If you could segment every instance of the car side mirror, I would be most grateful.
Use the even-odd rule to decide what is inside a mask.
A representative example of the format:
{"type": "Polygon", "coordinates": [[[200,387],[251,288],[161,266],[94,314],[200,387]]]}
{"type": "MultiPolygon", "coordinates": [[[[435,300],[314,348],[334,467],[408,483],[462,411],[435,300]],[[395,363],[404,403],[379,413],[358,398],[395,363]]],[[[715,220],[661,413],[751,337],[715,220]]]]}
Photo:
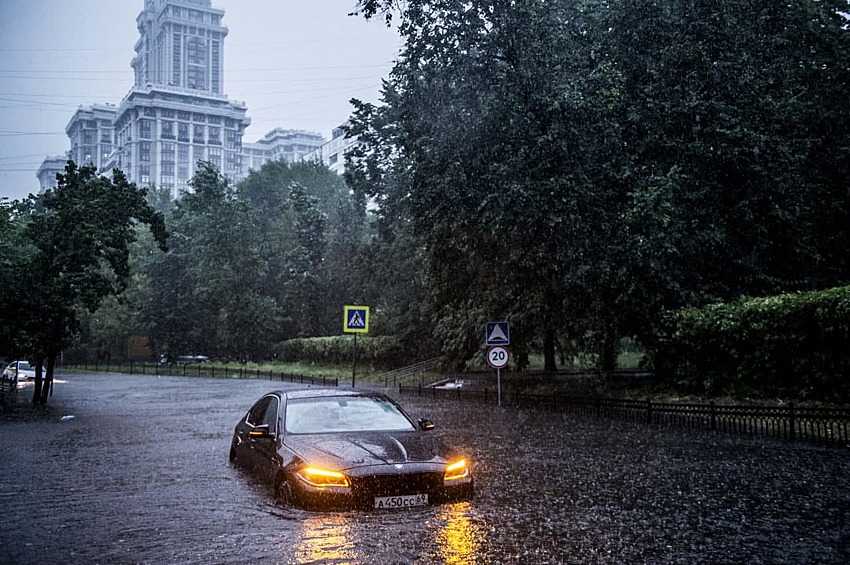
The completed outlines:
{"type": "Polygon", "coordinates": [[[256,425],[253,429],[249,431],[249,436],[255,438],[265,438],[274,437],[274,434],[271,432],[268,424],[263,424],[261,425],[256,425]]]}
{"type": "Polygon", "coordinates": [[[427,431],[433,430],[436,426],[432,421],[428,419],[421,418],[417,420],[420,430],[427,431]]]}

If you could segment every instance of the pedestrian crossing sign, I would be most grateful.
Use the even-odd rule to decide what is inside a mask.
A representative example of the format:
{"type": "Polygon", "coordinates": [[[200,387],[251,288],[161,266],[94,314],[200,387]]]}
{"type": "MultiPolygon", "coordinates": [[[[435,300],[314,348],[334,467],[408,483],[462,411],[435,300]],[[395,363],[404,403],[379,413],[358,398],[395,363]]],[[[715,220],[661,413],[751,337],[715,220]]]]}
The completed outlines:
{"type": "Polygon", "coordinates": [[[368,333],[369,323],[369,306],[344,306],[344,307],[344,333],[368,333]]]}

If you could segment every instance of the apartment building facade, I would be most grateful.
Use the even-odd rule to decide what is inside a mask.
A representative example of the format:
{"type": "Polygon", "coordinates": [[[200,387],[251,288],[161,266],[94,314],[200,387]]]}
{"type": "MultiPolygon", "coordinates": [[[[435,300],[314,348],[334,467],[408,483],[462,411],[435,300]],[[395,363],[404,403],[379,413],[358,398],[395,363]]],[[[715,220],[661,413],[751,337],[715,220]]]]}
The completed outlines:
{"type": "MultiPolygon", "coordinates": [[[[121,168],[130,180],[141,186],[154,185],[171,190],[175,197],[187,188],[199,161],[209,161],[234,183],[246,177],[250,169],[258,170],[268,161],[319,160],[341,174],[344,167],[343,151],[351,144],[337,127],[329,143],[319,133],[275,127],[256,142],[243,142],[245,131],[251,122],[244,102],[229,99],[223,92],[225,40],[229,30],[223,25],[224,11],[213,7],[212,0],[145,0],[144,8],[136,20],[139,36],[131,64],[135,82],[119,104],[95,104],[78,108],[65,129],[72,146],[66,156],[79,164],[93,164],[106,173],[113,168],[121,168]]],[[[42,190],[55,186],[55,175],[62,157],[54,156],[45,159],[37,174],[42,190]]]]}

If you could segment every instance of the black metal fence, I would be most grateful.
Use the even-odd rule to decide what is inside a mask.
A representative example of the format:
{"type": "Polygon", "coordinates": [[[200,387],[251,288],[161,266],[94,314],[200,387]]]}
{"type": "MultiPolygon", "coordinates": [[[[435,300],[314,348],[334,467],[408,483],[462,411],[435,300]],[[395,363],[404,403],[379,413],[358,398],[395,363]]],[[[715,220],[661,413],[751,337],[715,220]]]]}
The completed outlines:
{"type": "Polygon", "coordinates": [[[230,367],[207,363],[177,364],[125,362],[121,363],[95,363],[65,364],[59,370],[76,370],[84,372],[112,372],[124,374],[221,378],[244,379],[263,379],[274,381],[330,386],[338,386],[338,379],[334,377],[317,377],[270,370],[250,369],[243,366],[230,367]]]}
{"type": "Polygon", "coordinates": [[[9,377],[4,373],[0,377],[0,403],[5,403],[6,398],[8,394],[15,393],[17,390],[17,379],[9,377]]]}
{"type": "MultiPolygon", "coordinates": [[[[599,418],[611,418],[634,422],[713,431],[723,433],[769,437],[839,447],[850,447],[850,408],[820,408],[800,407],[790,404],[783,406],[748,406],[738,405],[662,403],[645,400],[616,399],[598,396],[574,396],[559,394],[526,394],[516,391],[502,391],[501,400],[503,406],[549,410],[554,412],[579,414],[599,418]]],[[[459,388],[446,390],[430,387],[401,385],[398,393],[494,404],[499,401],[495,390],[459,388]]]]}

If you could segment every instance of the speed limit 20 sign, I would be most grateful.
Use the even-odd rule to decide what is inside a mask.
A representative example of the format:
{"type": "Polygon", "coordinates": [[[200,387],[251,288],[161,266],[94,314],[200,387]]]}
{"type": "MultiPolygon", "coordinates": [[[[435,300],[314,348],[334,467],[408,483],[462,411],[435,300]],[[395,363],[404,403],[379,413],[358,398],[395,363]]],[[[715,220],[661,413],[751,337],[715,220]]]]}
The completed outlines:
{"type": "Polygon", "coordinates": [[[490,366],[497,369],[503,368],[508,364],[509,358],[509,352],[507,348],[500,346],[494,346],[489,349],[487,353],[487,360],[490,366]]]}

